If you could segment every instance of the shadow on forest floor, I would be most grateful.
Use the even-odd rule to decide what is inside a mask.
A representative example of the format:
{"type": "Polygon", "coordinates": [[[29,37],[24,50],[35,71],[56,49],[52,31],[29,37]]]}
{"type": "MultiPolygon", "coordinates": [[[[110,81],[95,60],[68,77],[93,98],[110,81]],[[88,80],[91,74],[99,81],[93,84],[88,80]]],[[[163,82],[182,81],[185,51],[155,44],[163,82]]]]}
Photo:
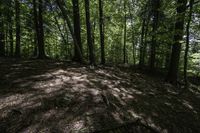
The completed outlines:
{"type": "Polygon", "coordinates": [[[175,133],[196,133],[200,132],[200,92],[191,90],[181,95],[178,95],[177,89],[162,81],[139,73],[128,73],[117,68],[108,67],[102,68],[97,68],[93,69],[89,67],[76,64],[71,64],[64,62],[44,61],[28,60],[20,61],[8,59],[0,59],[0,132],[4,133],[8,132],[12,133],[17,132],[30,132],[34,133],[39,132],[122,132],[150,133],[152,132],[175,133]]]}

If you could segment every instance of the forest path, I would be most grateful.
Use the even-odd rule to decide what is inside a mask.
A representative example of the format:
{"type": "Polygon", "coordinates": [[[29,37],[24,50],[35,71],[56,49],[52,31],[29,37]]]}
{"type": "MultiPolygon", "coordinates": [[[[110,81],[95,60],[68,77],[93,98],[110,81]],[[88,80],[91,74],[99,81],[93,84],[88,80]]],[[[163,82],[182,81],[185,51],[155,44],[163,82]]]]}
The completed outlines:
{"type": "Polygon", "coordinates": [[[114,132],[118,133],[123,132],[125,133],[130,132],[143,132],[184,133],[196,133],[200,132],[200,93],[191,89],[179,96],[177,89],[162,81],[140,73],[124,71],[113,67],[95,68],[95,69],[85,66],[81,66],[77,64],[70,64],[66,62],[62,62],[35,60],[23,60],[0,59],[0,133],[29,132],[35,133],[40,132],[101,132],[114,132]]]}

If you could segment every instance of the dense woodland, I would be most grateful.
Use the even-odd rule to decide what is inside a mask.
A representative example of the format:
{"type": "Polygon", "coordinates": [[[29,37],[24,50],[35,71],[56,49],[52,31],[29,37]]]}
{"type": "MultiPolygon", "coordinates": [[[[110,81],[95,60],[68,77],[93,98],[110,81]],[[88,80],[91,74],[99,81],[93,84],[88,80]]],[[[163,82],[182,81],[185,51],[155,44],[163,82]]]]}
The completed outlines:
{"type": "MultiPolygon", "coordinates": [[[[122,122],[122,124],[116,120],[113,126],[108,124],[115,121],[111,119],[97,122],[106,124],[101,127],[91,127],[92,123],[88,124],[89,129],[83,129],[83,132],[154,132],[172,133],[174,132],[191,133],[196,133],[200,132],[200,106],[198,102],[200,93],[200,0],[0,0],[0,72],[1,76],[0,81],[0,107],[0,132],[17,132],[21,131],[28,132],[73,132],[82,132],[82,128],[75,127],[77,123],[65,130],[59,130],[64,127],[52,128],[56,121],[50,122],[52,127],[47,130],[41,128],[48,124],[40,120],[40,127],[29,126],[38,120],[35,116],[40,117],[39,112],[44,112],[52,108],[56,108],[58,115],[69,106],[71,107],[70,113],[73,112],[73,107],[78,112],[76,108],[79,104],[82,108],[96,103],[95,99],[82,100],[80,96],[90,97],[94,94],[89,95],[84,89],[74,90],[74,86],[77,87],[79,82],[75,83],[70,82],[65,78],[75,76],[76,81],[83,81],[87,88],[97,87],[96,92],[100,88],[99,94],[106,107],[104,109],[109,112],[105,119],[109,117],[109,113],[117,111],[122,112],[121,116],[127,116],[128,122],[122,122]],[[138,114],[142,113],[148,115],[149,111],[154,111],[158,108],[165,110],[170,114],[174,109],[181,111],[185,111],[182,116],[171,113],[172,116],[166,117],[159,111],[151,116],[154,123],[150,125],[144,116],[137,116],[134,122],[129,119],[127,112],[132,105],[138,114]],[[43,106],[37,109],[25,109],[21,107],[23,102],[17,103],[20,97],[26,97],[22,100],[26,101],[28,90],[24,88],[29,88],[30,92],[34,93],[36,99],[42,99],[43,106]],[[40,81],[49,88],[55,89],[60,85],[68,87],[73,98],[65,98],[69,92],[60,92],[60,90],[55,92],[51,91],[53,96],[41,93],[34,88],[40,81]],[[134,101],[125,101],[134,95],[140,100],[133,105],[134,101]],[[131,90],[136,87],[144,94],[144,97],[140,97],[139,92],[131,90]],[[117,88],[123,87],[115,96],[115,92],[109,91],[117,88]],[[175,105],[169,109],[162,106],[162,102],[168,104],[165,106],[175,105]],[[154,104],[156,108],[147,106],[147,104],[154,104]],[[121,103],[123,100],[127,104],[127,108],[121,103]],[[119,100],[124,94],[127,99],[119,100]],[[157,114],[160,119],[153,119],[157,114]],[[187,112],[186,106],[190,109],[190,113],[187,112]],[[30,117],[30,121],[22,116],[30,117]],[[18,119],[13,119],[13,114],[18,119]],[[15,126],[9,129],[9,125],[15,126]],[[106,79],[105,84],[101,83],[106,79]],[[59,69],[57,73],[53,71],[59,69]],[[168,118],[169,122],[164,122],[168,118]],[[7,116],[4,112],[8,111],[7,116]],[[145,96],[148,93],[150,97],[145,96]]],[[[45,85],[37,86],[45,91],[45,85]]],[[[73,123],[70,117],[67,123],[73,123]]],[[[27,101],[35,102],[32,98],[27,101]]],[[[88,111],[84,108],[83,114],[88,111]]],[[[96,117],[100,115],[94,113],[96,117]]],[[[59,120],[53,117],[52,119],[59,120]]]]}

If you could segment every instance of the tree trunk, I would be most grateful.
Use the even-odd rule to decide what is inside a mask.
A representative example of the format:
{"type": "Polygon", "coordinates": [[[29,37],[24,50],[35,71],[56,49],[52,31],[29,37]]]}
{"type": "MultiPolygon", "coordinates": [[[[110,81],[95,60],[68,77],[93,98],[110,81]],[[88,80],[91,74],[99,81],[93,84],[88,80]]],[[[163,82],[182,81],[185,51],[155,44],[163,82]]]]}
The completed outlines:
{"type": "Polygon", "coordinates": [[[140,68],[143,68],[145,64],[146,46],[147,42],[146,44],[147,35],[146,37],[148,30],[148,26],[150,19],[150,11],[146,10],[149,8],[147,8],[150,4],[150,0],[148,0],[145,6],[145,10],[144,8],[145,11],[143,16],[142,17],[142,24],[141,39],[140,47],[139,60],[139,64],[140,68]]]}
{"type": "Polygon", "coordinates": [[[126,15],[126,3],[124,0],[124,41],[123,54],[123,58],[124,56],[123,62],[124,64],[128,62],[127,57],[126,44],[126,33],[127,27],[126,22],[127,24],[126,15]]]}
{"type": "Polygon", "coordinates": [[[193,9],[194,0],[190,0],[190,5],[189,16],[186,29],[187,34],[186,41],[186,46],[184,58],[184,75],[185,87],[189,86],[188,85],[187,75],[187,71],[188,57],[189,46],[190,42],[189,44],[190,34],[190,25],[192,17],[193,9]]]}
{"type": "Polygon", "coordinates": [[[43,19],[43,14],[42,16],[43,12],[43,0],[39,0],[38,13],[38,32],[39,32],[37,37],[38,41],[38,58],[42,59],[45,58],[46,58],[45,52],[44,41],[44,34],[43,19]]]}
{"type": "Polygon", "coordinates": [[[21,34],[20,36],[21,32],[20,27],[21,29],[20,24],[20,5],[19,0],[15,0],[15,11],[16,19],[15,17],[16,25],[16,42],[15,53],[15,57],[19,58],[21,56],[20,53],[20,42],[21,36],[20,38],[21,34]]]}
{"type": "Polygon", "coordinates": [[[83,62],[83,58],[81,50],[77,42],[76,37],[74,33],[74,31],[71,24],[68,14],[69,14],[67,10],[62,6],[65,6],[65,3],[61,0],[56,0],[56,2],[61,11],[64,18],[67,23],[68,27],[73,39],[74,43],[75,46],[78,51],[79,55],[80,59],[81,57],[81,62],[83,62]]]}
{"type": "Polygon", "coordinates": [[[10,23],[9,28],[9,34],[10,48],[10,55],[12,58],[13,54],[13,48],[14,50],[13,43],[13,30],[12,23],[10,23]]]}
{"type": "Polygon", "coordinates": [[[39,34],[38,21],[38,17],[37,6],[38,8],[36,1],[37,0],[33,0],[33,11],[34,21],[35,35],[35,42],[34,51],[33,55],[36,56],[38,55],[38,44],[39,46],[38,41],[39,43],[38,38],[39,34]]]}
{"type": "MultiPolygon", "coordinates": [[[[79,5],[79,0],[72,0],[73,6],[73,16],[74,28],[74,32],[77,42],[78,45],[80,49],[80,50],[82,54],[82,48],[81,37],[81,33],[80,20],[79,5]]],[[[73,60],[79,62],[81,61],[81,58],[79,54],[78,55],[78,50],[75,46],[74,48],[74,56],[73,60]]]]}
{"type": "Polygon", "coordinates": [[[131,11],[132,9],[130,3],[128,7],[129,7],[129,12],[131,19],[131,32],[132,36],[131,37],[132,47],[133,61],[134,67],[136,63],[136,55],[135,46],[135,42],[134,29],[134,24],[133,19],[134,19],[132,14],[131,11]]]}
{"type": "Polygon", "coordinates": [[[5,55],[5,42],[4,38],[5,40],[4,36],[4,32],[3,25],[2,17],[0,14],[1,19],[0,17],[1,21],[0,19],[0,57],[4,57],[5,55]]]}
{"type": "Polygon", "coordinates": [[[10,50],[9,56],[13,57],[11,56],[15,55],[13,53],[14,49],[13,44],[13,16],[12,18],[13,14],[12,8],[13,6],[12,5],[12,1],[9,1],[9,4],[10,8],[9,6],[8,20],[8,26],[9,30],[8,28],[9,32],[8,30],[9,34],[9,38],[10,50]]]}
{"type": "Polygon", "coordinates": [[[90,5],[88,4],[90,4],[89,0],[85,0],[85,5],[86,19],[87,34],[87,40],[89,51],[89,56],[90,64],[93,65],[95,64],[95,60],[93,48],[92,37],[91,30],[90,15],[90,5]]]}
{"type": "Polygon", "coordinates": [[[150,70],[153,71],[154,71],[155,67],[156,51],[157,41],[156,36],[158,27],[159,13],[160,4],[160,0],[154,0],[152,4],[153,9],[152,13],[153,11],[153,23],[152,36],[152,40],[150,48],[150,70]]]}
{"type": "Polygon", "coordinates": [[[99,23],[100,35],[100,39],[101,53],[101,64],[105,64],[105,55],[104,40],[104,22],[103,7],[103,1],[101,0],[99,0],[99,23]]]}
{"type": "Polygon", "coordinates": [[[143,17],[142,27],[141,38],[140,50],[140,54],[139,63],[140,68],[144,67],[144,38],[145,28],[146,18],[143,17]]]}
{"type": "Polygon", "coordinates": [[[170,65],[167,77],[167,81],[168,81],[174,84],[177,84],[178,74],[179,62],[180,58],[181,48],[183,38],[184,26],[185,16],[187,0],[178,0],[177,3],[177,11],[175,27],[174,42],[172,49],[171,59],[170,61],[170,65]]]}
{"type": "Polygon", "coordinates": [[[165,69],[168,70],[169,68],[170,58],[172,45],[171,44],[167,44],[167,48],[165,58],[165,69]]]}

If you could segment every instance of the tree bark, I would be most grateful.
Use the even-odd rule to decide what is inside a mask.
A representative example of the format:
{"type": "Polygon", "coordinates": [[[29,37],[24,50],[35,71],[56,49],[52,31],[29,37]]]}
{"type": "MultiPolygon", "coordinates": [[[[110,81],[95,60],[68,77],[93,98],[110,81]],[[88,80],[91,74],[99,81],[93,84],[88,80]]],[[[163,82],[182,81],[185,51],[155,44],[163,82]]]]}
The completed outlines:
{"type": "Polygon", "coordinates": [[[89,51],[89,56],[90,64],[93,65],[95,64],[94,50],[92,40],[91,28],[90,17],[90,4],[89,0],[85,0],[85,5],[86,19],[87,34],[87,40],[89,51]]]}
{"type": "Polygon", "coordinates": [[[76,35],[75,37],[74,31],[71,24],[68,14],[69,14],[67,10],[65,9],[67,8],[62,7],[66,4],[61,0],[56,0],[56,2],[61,11],[64,18],[67,23],[68,27],[73,39],[74,43],[75,46],[78,51],[81,62],[82,63],[83,62],[83,58],[81,50],[77,42],[76,35]]]}
{"type": "Polygon", "coordinates": [[[173,84],[177,84],[178,76],[178,72],[179,64],[181,49],[182,42],[180,41],[183,41],[183,34],[184,28],[185,16],[187,0],[178,0],[177,3],[177,11],[175,27],[174,39],[174,43],[173,44],[171,57],[169,71],[168,69],[167,81],[171,82],[173,84]]]}
{"type": "Polygon", "coordinates": [[[9,34],[9,39],[10,51],[9,56],[13,57],[14,54],[13,53],[14,49],[13,44],[13,16],[12,18],[13,14],[12,8],[13,6],[12,5],[12,1],[9,1],[9,4],[10,8],[9,6],[8,20],[8,26],[9,30],[8,28],[9,32],[8,30],[9,34]]]}
{"type": "Polygon", "coordinates": [[[131,9],[130,3],[128,7],[129,7],[129,12],[131,19],[131,32],[132,36],[131,37],[132,41],[131,39],[132,45],[132,49],[133,59],[133,63],[135,67],[136,61],[136,57],[135,44],[135,40],[134,29],[134,25],[133,18],[134,20],[132,13],[131,14],[132,7],[131,9]]]}
{"type": "Polygon", "coordinates": [[[38,55],[38,46],[39,45],[38,41],[39,43],[38,38],[39,34],[38,21],[38,17],[37,6],[38,8],[36,1],[37,0],[33,0],[33,9],[34,23],[35,35],[35,39],[34,37],[35,41],[34,51],[33,55],[36,56],[38,55]]]}
{"type": "Polygon", "coordinates": [[[141,38],[140,50],[139,63],[140,68],[144,67],[144,38],[145,28],[146,18],[143,17],[142,27],[141,38]]]}
{"type": "Polygon", "coordinates": [[[99,0],[99,23],[100,35],[100,39],[101,53],[101,64],[105,64],[105,54],[104,39],[104,21],[103,6],[103,1],[101,0],[99,0]]]}
{"type": "MultiPolygon", "coordinates": [[[[73,17],[74,29],[74,33],[76,37],[77,43],[80,49],[81,53],[83,52],[82,50],[81,35],[81,31],[80,20],[79,5],[79,0],[72,0],[73,6],[73,17]]],[[[78,50],[75,46],[74,48],[74,56],[73,60],[79,62],[81,61],[81,58],[79,54],[78,55],[78,50]]]]}
{"type": "Polygon", "coordinates": [[[146,42],[147,35],[146,37],[148,30],[148,26],[150,19],[150,11],[148,11],[148,7],[150,4],[150,0],[148,0],[146,4],[144,9],[144,13],[142,17],[142,23],[141,40],[140,47],[139,60],[139,64],[140,68],[143,68],[145,64],[146,46],[147,43],[146,42]]]}
{"type": "Polygon", "coordinates": [[[20,19],[20,4],[19,0],[15,0],[15,13],[16,17],[15,15],[16,27],[16,40],[15,53],[15,57],[19,58],[21,56],[20,53],[21,55],[20,50],[20,46],[21,36],[20,38],[21,34],[20,36],[21,32],[20,19]]]}
{"type": "Polygon", "coordinates": [[[123,54],[123,58],[124,56],[123,62],[124,64],[128,62],[127,57],[126,44],[126,35],[127,27],[126,22],[127,24],[126,15],[126,1],[124,1],[124,41],[123,54]]]}
{"type": "Polygon", "coordinates": [[[150,71],[154,71],[155,67],[156,53],[157,40],[156,36],[158,27],[159,16],[160,0],[153,0],[152,6],[153,10],[152,13],[153,11],[153,23],[152,36],[152,40],[150,48],[150,71]]]}
{"type": "Polygon", "coordinates": [[[42,16],[43,12],[43,0],[39,0],[38,13],[38,32],[39,32],[37,37],[38,41],[38,58],[42,59],[45,58],[46,58],[44,42],[44,34],[43,19],[43,14],[42,16]]]}
{"type": "Polygon", "coordinates": [[[189,11],[189,15],[188,18],[189,16],[186,29],[187,34],[186,41],[186,45],[184,59],[184,78],[185,86],[187,89],[188,85],[187,72],[188,58],[189,47],[190,41],[189,43],[190,39],[190,25],[192,17],[193,9],[194,0],[190,0],[190,4],[189,7],[190,7],[189,11]]]}
{"type": "Polygon", "coordinates": [[[4,57],[5,55],[5,41],[4,38],[5,40],[4,35],[3,22],[2,19],[3,19],[1,13],[0,14],[0,18],[1,16],[0,21],[0,57],[4,57]]]}

